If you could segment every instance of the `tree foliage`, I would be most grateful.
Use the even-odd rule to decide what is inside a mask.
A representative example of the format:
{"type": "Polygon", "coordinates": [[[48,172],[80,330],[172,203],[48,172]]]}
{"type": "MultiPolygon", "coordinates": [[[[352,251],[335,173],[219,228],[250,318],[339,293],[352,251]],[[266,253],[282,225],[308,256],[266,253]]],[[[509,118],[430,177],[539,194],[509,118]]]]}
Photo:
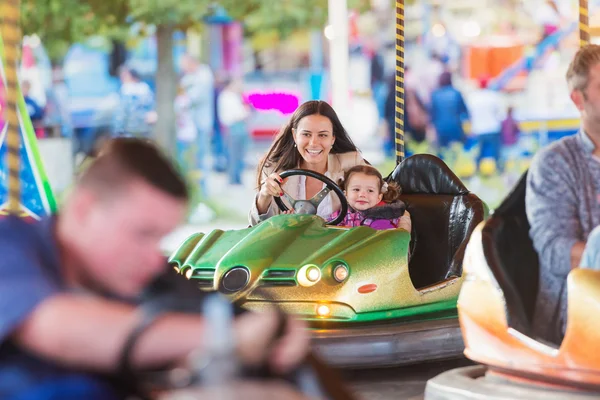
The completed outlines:
{"type": "MultiPolygon", "coordinates": [[[[92,35],[102,35],[119,38],[128,34],[128,27],[135,23],[141,23],[151,25],[166,25],[182,30],[202,24],[203,18],[208,15],[218,6],[223,7],[231,17],[243,21],[247,35],[263,31],[276,32],[280,38],[285,38],[298,29],[322,28],[327,20],[328,0],[222,0],[218,1],[206,0],[22,0],[22,26],[24,34],[38,34],[46,46],[52,59],[61,58],[69,44],[80,41],[92,35]]],[[[363,10],[369,7],[370,0],[348,0],[349,8],[363,10]]]]}

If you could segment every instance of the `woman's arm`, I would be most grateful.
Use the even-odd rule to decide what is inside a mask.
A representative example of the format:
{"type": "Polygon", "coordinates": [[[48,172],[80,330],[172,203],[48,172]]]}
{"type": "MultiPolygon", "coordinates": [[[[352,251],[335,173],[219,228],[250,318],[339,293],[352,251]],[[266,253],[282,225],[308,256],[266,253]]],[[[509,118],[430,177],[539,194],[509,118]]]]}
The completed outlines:
{"type": "Polygon", "coordinates": [[[273,197],[283,195],[283,190],[281,186],[283,181],[277,173],[273,172],[264,179],[260,189],[251,208],[249,215],[249,223],[253,226],[266,219],[279,213],[279,209],[278,208],[273,200],[273,197]]]}
{"type": "Polygon", "coordinates": [[[257,194],[249,212],[249,222],[251,226],[257,225],[259,223],[273,216],[278,214],[278,208],[272,198],[266,209],[261,210],[258,203],[259,199],[259,195],[257,194]]]}
{"type": "Polygon", "coordinates": [[[410,233],[412,232],[412,223],[409,211],[405,211],[403,215],[400,219],[398,224],[398,228],[404,229],[410,233]]]}

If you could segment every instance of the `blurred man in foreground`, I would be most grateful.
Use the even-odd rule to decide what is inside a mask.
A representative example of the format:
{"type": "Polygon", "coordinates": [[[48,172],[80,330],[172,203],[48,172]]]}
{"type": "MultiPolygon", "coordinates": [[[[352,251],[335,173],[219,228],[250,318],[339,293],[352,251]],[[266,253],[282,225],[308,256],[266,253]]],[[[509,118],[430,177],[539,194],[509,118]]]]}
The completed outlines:
{"type": "MultiPolygon", "coordinates": [[[[79,178],[57,216],[33,224],[10,216],[0,222],[0,399],[50,398],[41,396],[52,391],[60,398],[110,398],[111,387],[99,376],[115,374],[124,342],[142,317],[133,304],[144,288],[155,278],[165,272],[166,262],[159,249],[160,240],[182,222],[187,208],[188,192],[182,179],[171,164],[154,145],[142,139],[122,138],[111,142],[79,178]]],[[[285,336],[271,347],[279,322],[275,313],[253,314],[248,313],[236,319],[235,334],[240,359],[249,365],[267,362],[277,371],[287,372],[302,360],[308,348],[308,336],[300,323],[289,320],[285,336]]],[[[205,328],[202,317],[165,312],[142,334],[132,353],[133,367],[150,368],[180,362],[201,344],[205,328]]]]}

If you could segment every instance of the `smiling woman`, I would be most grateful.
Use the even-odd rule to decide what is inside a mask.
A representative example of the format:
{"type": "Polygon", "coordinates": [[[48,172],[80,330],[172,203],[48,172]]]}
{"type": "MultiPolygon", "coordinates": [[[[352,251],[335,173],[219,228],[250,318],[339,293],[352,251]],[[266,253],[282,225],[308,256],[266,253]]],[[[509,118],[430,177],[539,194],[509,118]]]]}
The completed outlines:
{"type": "MultiPolygon", "coordinates": [[[[270,148],[259,164],[257,172],[257,186],[259,190],[249,216],[250,224],[254,225],[280,212],[273,199],[286,193],[297,199],[309,199],[323,189],[323,183],[313,178],[301,176],[290,177],[284,183],[279,174],[284,171],[297,168],[309,170],[323,174],[335,181],[342,177],[346,170],[356,165],[366,164],[332,107],[324,101],[308,101],[300,106],[294,113],[287,124],[282,127],[270,148]]],[[[336,211],[340,209],[340,200],[329,195],[318,207],[317,215],[327,219],[336,211]]]]}

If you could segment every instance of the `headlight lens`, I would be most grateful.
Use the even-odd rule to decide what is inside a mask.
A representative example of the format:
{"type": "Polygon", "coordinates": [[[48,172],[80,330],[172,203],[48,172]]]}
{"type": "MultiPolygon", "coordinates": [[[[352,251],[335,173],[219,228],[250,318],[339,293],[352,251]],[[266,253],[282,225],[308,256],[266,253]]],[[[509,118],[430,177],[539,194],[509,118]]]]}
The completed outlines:
{"type": "Polygon", "coordinates": [[[335,267],[334,268],[333,272],[333,276],[336,281],[341,283],[342,282],[347,279],[347,278],[349,274],[348,268],[344,265],[340,264],[335,267]]]}
{"type": "Polygon", "coordinates": [[[191,279],[191,278],[193,274],[193,270],[194,269],[190,268],[186,270],[185,275],[188,280],[191,279]]]}
{"type": "Polygon", "coordinates": [[[315,266],[307,269],[306,274],[307,279],[311,282],[316,282],[320,279],[321,275],[320,270],[315,266]]]}
{"type": "Polygon", "coordinates": [[[321,277],[321,272],[320,268],[316,265],[312,264],[307,264],[298,270],[297,279],[299,284],[304,287],[310,287],[314,285],[320,281],[321,277]]]}

